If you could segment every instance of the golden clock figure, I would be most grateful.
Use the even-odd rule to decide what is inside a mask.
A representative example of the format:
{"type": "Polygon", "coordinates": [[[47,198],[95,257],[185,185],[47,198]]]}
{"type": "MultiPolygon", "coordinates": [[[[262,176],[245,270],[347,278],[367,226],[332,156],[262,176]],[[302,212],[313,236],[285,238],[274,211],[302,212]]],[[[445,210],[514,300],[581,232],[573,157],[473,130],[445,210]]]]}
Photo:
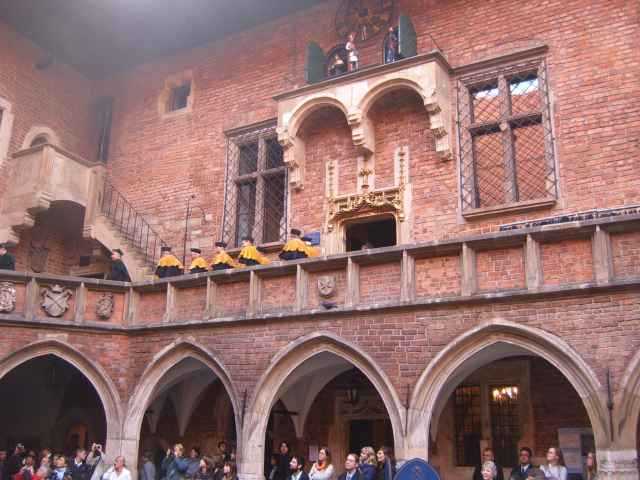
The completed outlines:
{"type": "Polygon", "coordinates": [[[355,33],[357,41],[363,42],[387,30],[393,19],[395,8],[395,0],[343,0],[338,10],[335,23],[338,36],[345,40],[351,32],[355,33]]]}

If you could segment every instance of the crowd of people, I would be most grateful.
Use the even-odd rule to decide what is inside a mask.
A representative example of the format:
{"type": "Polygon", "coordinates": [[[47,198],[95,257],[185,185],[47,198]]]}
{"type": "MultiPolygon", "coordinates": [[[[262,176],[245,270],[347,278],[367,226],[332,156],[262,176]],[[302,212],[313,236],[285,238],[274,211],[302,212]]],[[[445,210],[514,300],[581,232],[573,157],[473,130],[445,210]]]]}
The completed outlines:
{"type": "MultiPolygon", "coordinates": [[[[37,453],[32,450],[27,451],[22,444],[17,444],[10,456],[6,450],[0,450],[0,480],[131,480],[131,474],[122,455],[115,457],[112,462],[106,462],[102,445],[93,444],[90,451],[79,447],[71,457],[55,453],[46,448],[37,453]]],[[[278,452],[271,456],[270,466],[265,473],[266,480],[394,480],[396,467],[391,449],[383,446],[375,450],[369,446],[363,447],[359,453],[350,453],[346,456],[342,473],[337,476],[338,468],[334,468],[330,450],[326,447],[320,448],[316,460],[308,467],[303,456],[291,453],[288,442],[282,441],[278,452]]],[[[198,447],[192,447],[188,454],[181,443],[167,450],[162,461],[154,463],[153,455],[148,451],[142,455],[139,470],[139,480],[238,480],[234,451],[228,452],[226,442],[222,441],[218,443],[218,454],[214,456],[202,455],[198,447]]],[[[561,449],[551,446],[546,453],[546,463],[539,466],[532,465],[533,452],[529,447],[519,449],[519,463],[511,471],[509,480],[567,480],[568,474],[561,449]]],[[[482,463],[474,469],[472,480],[504,480],[503,468],[496,463],[493,450],[487,447],[482,453],[482,463]]],[[[597,458],[593,452],[588,452],[583,480],[598,480],[597,458]]]]}

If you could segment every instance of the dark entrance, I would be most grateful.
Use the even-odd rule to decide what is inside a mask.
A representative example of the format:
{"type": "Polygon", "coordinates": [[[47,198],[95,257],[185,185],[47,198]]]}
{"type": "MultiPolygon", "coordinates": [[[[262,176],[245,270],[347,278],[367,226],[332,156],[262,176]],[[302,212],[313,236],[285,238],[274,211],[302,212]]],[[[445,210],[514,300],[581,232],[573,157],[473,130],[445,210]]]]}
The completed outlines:
{"type": "Polygon", "coordinates": [[[396,223],[394,218],[390,217],[382,218],[378,217],[367,221],[358,221],[346,225],[346,251],[354,251],[372,248],[386,247],[396,245],[396,223]]]}

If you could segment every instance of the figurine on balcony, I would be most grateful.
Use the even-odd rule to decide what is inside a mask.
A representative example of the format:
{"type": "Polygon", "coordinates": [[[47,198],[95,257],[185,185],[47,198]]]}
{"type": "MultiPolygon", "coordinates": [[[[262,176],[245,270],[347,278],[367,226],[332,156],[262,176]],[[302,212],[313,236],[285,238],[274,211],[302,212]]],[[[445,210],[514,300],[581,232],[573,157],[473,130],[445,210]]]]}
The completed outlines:
{"type": "Polygon", "coordinates": [[[305,242],[301,238],[302,232],[298,229],[293,228],[290,232],[290,236],[279,255],[279,258],[283,260],[294,260],[308,257],[308,248],[305,242]]]}
{"type": "Polygon", "coordinates": [[[160,278],[164,278],[181,275],[184,270],[182,263],[173,255],[171,247],[167,246],[161,246],[161,256],[156,269],[156,275],[160,278]]]}
{"type": "Polygon", "coordinates": [[[203,273],[208,271],[208,264],[201,254],[201,249],[197,248],[191,248],[190,251],[191,251],[192,259],[189,269],[189,273],[193,274],[196,273],[203,273]]]}
{"type": "Polygon", "coordinates": [[[6,244],[0,244],[0,269],[5,270],[15,270],[15,258],[9,253],[7,249],[8,245],[6,244]]]}
{"type": "Polygon", "coordinates": [[[312,238],[308,236],[304,236],[300,238],[305,244],[307,248],[307,253],[308,257],[315,257],[320,255],[320,251],[319,247],[317,247],[313,246],[312,238]]]}
{"type": "Polygon", "coordinates": [[[385,36],[384,45],[384,64],[392,63],[399,59],[398,51],[399,45],[398,37],[396,33],[396,29],[393,27],[389,27],[387,35],[385,36]]]}
{"type": "Polygon", "coordinates": [[[329,62],[328,68],[328,72],[330,77],[337,76],[343,74],[346,70],[345,63],[339,53],[335,53],[329,62]]]}
{"type": "Polygon", "coordinates": [[[264,265],[269,263],[269,259],[254,245],[252,237],[247,236],[242,239],[242,248],[239,254],[238,258],[238,262],[246,266],[264,265]]]}
{"type": "Polygon", "coordinates": [[[347,44],[346,42],[345,48],[348,53],[348,72],[352,72],[358,69],[359,65],[359,53],[356,46],[355,41],[355,33],[349,33],[347,44]]]}
{"type": "Polygon", "coordinates": [[[123,261],[122,262],[123,251],[118,248],[112,250],[111,255],[111,260],[112,260],[110,273],[107,280],[131,282],[131,279],[127,269],[123,261]]]}
{"type": "Polygon", "coordinates": [[[236,263],[232,258],[226,251],[227,243],[223,241],[215,242],[216,254],[211,263],[211,267],[213,271],[221,270],[230,269],[238,267],[236,263]]]}

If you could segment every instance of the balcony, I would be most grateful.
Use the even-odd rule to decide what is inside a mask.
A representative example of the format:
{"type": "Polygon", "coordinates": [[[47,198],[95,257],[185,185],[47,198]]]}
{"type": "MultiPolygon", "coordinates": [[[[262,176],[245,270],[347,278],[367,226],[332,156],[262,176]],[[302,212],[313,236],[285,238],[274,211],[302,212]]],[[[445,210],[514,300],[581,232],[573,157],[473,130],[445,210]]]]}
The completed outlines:
{"type": "Polygon", "coordinates": [[[640,243],[640,211],[615,216],[535,226],[523,225],[505,231],[445,241],[383,248],[233,270],[190,275],[153,281],[125,283],[91,279],[0,271],[0,322],[82,326],[107,330],[132,330],[166,328],[195,324],[224,324],[255,320],[344,315],[375,311],[427,309],[473,304],[547,299],[551,297],[589,292],[637,289],[640,285],[640,272],[633,256],[626,253],[628,245],[640,243]],[[48,296],[53,298],[53,311],[43,304],[48,296]]]}
{"type": "Polygon", "coordinates": [[[363,68],[357,71],[315,83],[274,97],[278,104],[278,138],[284,149],[285,164],[289,167],[289,182],[294,189],[302,189],[304,185],[305,155],[304,141],[298,134],[303,121],[315,111],[327,106],[336,108],[343,112],[351,129],[353,142],[365,157],[375,155],[375,141],[373,128],[369,116],[369,110],[376,100],[394,90],[407,89],[415,91],[422,99],[435,139],[435,149],[443,159],[452,159],[451,75],[452,69],[439,51],[433,51],[388,64],[363,68]]]}

